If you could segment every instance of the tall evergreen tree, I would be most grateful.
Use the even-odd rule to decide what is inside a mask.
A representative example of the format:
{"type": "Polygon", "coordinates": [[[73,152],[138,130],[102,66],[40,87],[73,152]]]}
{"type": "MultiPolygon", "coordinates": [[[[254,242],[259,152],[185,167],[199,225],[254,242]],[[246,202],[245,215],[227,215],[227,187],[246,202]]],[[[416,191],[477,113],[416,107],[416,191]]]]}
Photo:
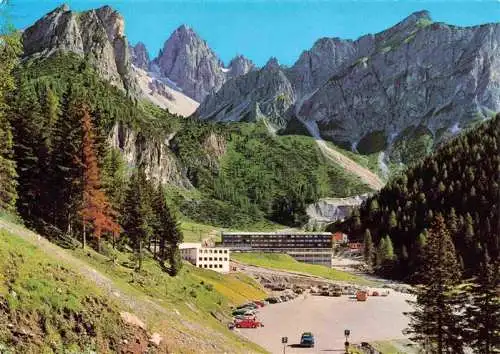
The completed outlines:
{"type": "Polygon", "coordinates": [[[102,233],[110,233],[113,238],[113,244],[116,237],[120,231],[120,227],[114,220],[117,214],[112,208],[108,201],[106,196],[101,188],[100,174],[94,149],[94,143],[93,128],[90,115],[86,106],[79,107],[83,132],[83,149],[82,153],[83,173],[83,198],[80,210],[80,214],[83,222],[83,247],[85,247],[86,239],[86,226],[89,225],[92,229],[92,234],[96,242],[98,251],[100,251],[100,241],[102,233]]]}
{"type": "Polygon", "coordinates": [[[371,233],[369,229],[365,229],[364,240],[364,244],[363,242],[364,250],[363,248],[364,254],[364,259],[368,266],[372,267],[373,265],[374,252],[375,252],[372,238],[371,233]]]}
{"type": "Polygon", "coordinates": [[[471,347],[478,353],[487,354],[499,352],[500,344],[500,298],[498,294],[498,288],[500,284],[499,265],[498,261],[491,261],[486,249],[483,253],[483,259],[480,265],[478,274],[475,278],[471,286],[470,290],[472,301],[471,305],[467,309],[467,317],[468,341],[471,347]]]}
{"type": "Polygon", "coordinates": [[[129,184],[124,203],[122,220],[124,233],[136,255],[137,263],[137,270],[141,270],[145,251],[144,248],[152,234],[154,221],[153,212],[151,206],[151,201],[145,173],[143,168],[140,168],[133,173],[130,179],[129,184]]]}
{"type": "Polygon", "coordinates": [[[17,95],[14,105],[12,124],[14,135],[14,154],[17,166],[18,178],[19,185],[18,190],[19,198],[17,202],[17,209],[21,216],[28,222],[33,221],[38,218],[43,218],[47,215],[48,205],[47,188],[48,190],[47,175],[50,160],[49,149],[46,137],[47,130],[44,117],[43,117],[36,93],[31,89],[20,88],[17,95]]]}
{"type": "Polygon", "coordinates": [[[82,161],[82,140],[83,134],[81,120],[81,113],[78,108],[81,104],[76,92],[71,85],[64,96],[61,113],[61,117],[57,121],[54,130],[54,152],[51,159],[51,168],[49,172],[50,177],[49,186],[50,184],[49,197],[52,202],[51,212],[52,216],[50,221],[58,227],[70,234],[79,223],[77,219],[77,214],[81,203],[83,166],[82,161]]]}
{"type": "Polygon", "coordinates": [[[9,100],[11,95],[15,88],[15,81],[12,72],[18,62],[18,56],[22,52],[18,35],[4,29],[0,29],[0,210],[4,209],[11,212],[15,211],[15,205],[17,197],[16,188],[17,185],[16,180],[17,175],[15,163],[13,159],[13,144],[11,126],[8,118],[8,114],[10,109],[9,100]]]}
{"type": "Polygon", "coordinates": [[[410,327],[411,339],[423,344],[426,351],[439,354],[448,353],[463,353],[464,340],[461,331],[463,327],[462,306],[457,288],[461,274],[460,273],[454,246],[443,218],[439,213],[433,222],[425,247],[424,258],[419,278],[423,283],[417,286],[415,291],[416,301],[412,303],[414,307],[414,311],[406,314],[410,317],[410,327]]]}
{"type": "Polygon", "coordinates": [[[176,221],[174,216],[170,211],[166,203],[162,186],[158,185],[153,197],[153,208],[156,218],[154,233],[159,240],[159,252],[158,257],[161,262],[163,262],[168,259],[170,266],[169,271],[171,275],[176,275],[181,268],[182,264],[179,253],[178,245],[182,240],[182,234],[176,221]]]}

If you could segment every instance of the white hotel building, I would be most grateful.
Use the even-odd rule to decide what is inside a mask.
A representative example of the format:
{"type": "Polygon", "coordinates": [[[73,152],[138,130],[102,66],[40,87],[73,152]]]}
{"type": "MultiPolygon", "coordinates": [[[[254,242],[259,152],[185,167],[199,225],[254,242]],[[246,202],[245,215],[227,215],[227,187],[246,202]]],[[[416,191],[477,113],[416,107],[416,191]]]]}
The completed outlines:
{"type": "Polygon", "coordinates": [[[200,268],[213,270],[222,273],[230,272],[230,252],[228,248],[214,247],[204,247],[199,243],[183,243],[178,246],[183,259],[200,268]]]}

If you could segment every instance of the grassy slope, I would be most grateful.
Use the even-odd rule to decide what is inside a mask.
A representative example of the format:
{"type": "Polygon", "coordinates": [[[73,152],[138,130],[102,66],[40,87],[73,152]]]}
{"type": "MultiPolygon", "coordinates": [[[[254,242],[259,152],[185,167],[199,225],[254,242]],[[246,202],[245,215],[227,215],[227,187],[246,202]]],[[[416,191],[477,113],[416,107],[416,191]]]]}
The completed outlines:
{"type": "MultiPolygon", "coordinates": [[[[177,277],[169,277],[151,258],[145,261],[143,271],[138,273],[127,267],[130,255],[116,252],[117,261],[115,265],[108,258],[89,249],[84,250],[63,251],[69,258],[76,257],[111,280],[116,292],[120,294],[113,302],[101,290],[83,278],[77,264],[64,263],[31,245],[18,237],[0,230],[0,301],[8,306],[6,311],[0,306],[0,343],[9,341],[2,322],[12,309],[22,309],[21,318],[27,314],[43,314],[49,324],[44,342],[59,343],[60,326],[71,327],[71,323],[67,324],[61,316],[66,313],[65,307],[73,312],[89,316],[86,322],[95,323],[99,336],[113,343],[116,333],[123,332],[119,325],[118,310],[132,311],[147,323],[149,331],[160,333],[167,341],[167,345],[177,353],[203,352],[199,344],[211,347],[212,343],[220,350],[234,352],[262,352],[261,348],[237,336],[225,326],[231,306],[251,300],[265,297],[265,293],[256,282],[242,274],[224,275],[186,265],[177,277]],[[13,298],[9,289],[12,282],[18,300],[13,298]],[[23,271],[12,273],[13,264],[23,271]],[[96,298],[88,306],[87,297],[96,298]],[[16,277],[15,282],[10,281],[13,273],[16,277]]],[[[94,348],[96,344],[87,339],[89,348],[94,348]]],[[[74,340],[84,341],[85,337],[81,336],[74,340]]],[[[34,348],[41,349],[36,343],[34,348]]],[[[64,332],[71,336],[70,331],[64,332]]]]}
{"type": "Polygon", "coordinates": [[[251,300],[265,297],[265,293],[260,286],[251,279],[242,274],[221,275],[212,271],[201,269],[185,264],[178,276],[170,277],[163,272],[155,261],[150,258],[146,259],[141,272],[136,272],[129,267],[130,261],[130,254],[116,253],[117,259],[117,265],[110,262],[108,258],[91,250],[74,250],[75,256],[86,261],[114,281],[123,291],[135,293],[139,297],[148,296],[173,313],[181,314],[176,318],[172,318],[166,323],[163,318],[153,315],[145,319],[153,330],[161,332],[165,330],[165,326],[177,328],[182,331],[186,331],[182,324],[186,320],[191,321],[187,331],[190,336],[209,341],[214,333],[223,338],[224,342],[236,352],[247,350],[258,352],[262,351],[258,347],[238,337],[226,328],[225,323],[229,318],[230,307],[251,300]],[[220,323],[215,316],[225,322],[220,323]],[[209,327],[213,331],[205,331],[209,327]]]}
{"type": "Polygon", "coordinates": [[[231,256],[233,259],[246,264],[282,270],[304,273],[332,280],[345,281],[361,284],[369,285],[371,282],[358,276],[334,269],[328,268],[324,266],[308,264],[299,262],[287,255],[283,254],[253,253],[237,253],[233,252],[231,256]]]}
{"type": "Polygon", "coordinates": [[[101,290],[81,277],[67,265],[48,256],[34,246],[10,233],[0,230],[0,352],[7,353],[10,346],[20,351],[35,352],[49,352],[64,348],[80,352],[84,350],[99,350],[99,352],[114,352],[121,337],[120,333],[124,328],[119,316],[119,306],[106,298],[101,290]],[[27,335],[20,335],[24,331],[27,335]]]}

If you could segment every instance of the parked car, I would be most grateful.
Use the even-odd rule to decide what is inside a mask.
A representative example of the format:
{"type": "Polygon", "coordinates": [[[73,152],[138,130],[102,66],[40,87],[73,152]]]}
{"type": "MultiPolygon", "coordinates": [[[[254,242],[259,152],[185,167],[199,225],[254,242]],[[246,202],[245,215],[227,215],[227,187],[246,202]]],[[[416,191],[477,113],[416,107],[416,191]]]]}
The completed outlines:
{"type": "Polygon", "coordinates": [[[237,320],[254,319],[255,321],[256,317],[255,315],[237,315],[233,317],[235,318],[233,319],[237,320]]]}
{"type": "Polygon", "coordinates": [[[252,302],[257,305],[259,307],[264,307],[265,305],[266,304],[262,301],[257,300],[252,302]]]}
{"type": "Polygon", "coordinates": [[[367,292],[365,291],[359,291],[356,293],[356,297],[357,301],[366,301],[367,299],[367,292]]]}
{"type": "Polygon", "coordinates": [[[307,347],[312,348],[315,346],[315,342],[313,334],[310,332],[304,332],[301,336],[300,342],[300,346],[303,347],[307,347]]]}
{"type": "Polygon", "coordinates": [[[334,289],[336,290],[333,290],[330,292],[330,296],[337,297],[343,296],[342,295],[342,291],[339,289],[334,289]]]}
{"type": "Polygon", "coordinates": [[[239,320],[235,321],[235,327],[238,328],[254,328],[263,327],[263,324],[260,322],[253,319],[246,319],[242,320],[239,320]]]}
{"type": "Polygon", "coordinates": [[[234,310],[232,313],[233,316],[242,315],[244,315],[246,313],[247,309],[236,309],[238,310],[234,310]]]}
{"type": "Polygon", "coordinates": [[[271,304],[275,304],[279,302],[278,301],[277,298],[273,297],[270,297],[265,300],[267,301],[271,304]]]}

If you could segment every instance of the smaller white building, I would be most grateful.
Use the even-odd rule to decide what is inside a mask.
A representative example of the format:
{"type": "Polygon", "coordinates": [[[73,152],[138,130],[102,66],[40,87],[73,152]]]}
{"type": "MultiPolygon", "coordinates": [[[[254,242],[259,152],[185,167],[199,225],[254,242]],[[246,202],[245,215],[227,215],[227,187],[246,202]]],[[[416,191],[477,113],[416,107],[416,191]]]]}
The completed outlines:
{"type": "Polygon", "coordinates": [[[200,268],[213,270],[222,273],[230,272],[230,252],[228,248],[214,247],[202,247],[202,245],[198,243],[183,243],[178,246],[183,259],[200,268]]]}

